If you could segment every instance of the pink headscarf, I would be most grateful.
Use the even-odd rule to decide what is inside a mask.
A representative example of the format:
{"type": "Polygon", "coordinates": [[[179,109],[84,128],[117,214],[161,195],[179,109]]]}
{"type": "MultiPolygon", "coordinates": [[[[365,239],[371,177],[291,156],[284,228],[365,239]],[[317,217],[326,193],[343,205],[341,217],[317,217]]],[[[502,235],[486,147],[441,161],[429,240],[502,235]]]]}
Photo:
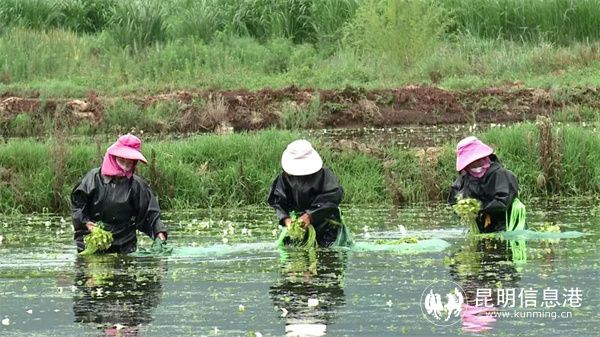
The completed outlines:
{"type": "Polygon", "coordinates": [[[147,163],[147,161],[140,151],[141,149],[141,140],[137,137],[128,133],[127,135],[122,136],[112,145],[106,151],[101,169],[102,175],[109,176],[125,177],[132,178],[138,160],[147,163]],[[116,157],[134,160],[135,162],[131,170],[127,171],[124,170],[117,164],[116,157]]]}
{"type": "Polygon", "coordinates": [[[488,157],[484,157],[486,158],[480,159],[482,161],[482,165],[479,167],[466,169],[467,173],[472,176],[478,178],[482,178],[486,173],[491,165],[491,159],[488,157]]]}

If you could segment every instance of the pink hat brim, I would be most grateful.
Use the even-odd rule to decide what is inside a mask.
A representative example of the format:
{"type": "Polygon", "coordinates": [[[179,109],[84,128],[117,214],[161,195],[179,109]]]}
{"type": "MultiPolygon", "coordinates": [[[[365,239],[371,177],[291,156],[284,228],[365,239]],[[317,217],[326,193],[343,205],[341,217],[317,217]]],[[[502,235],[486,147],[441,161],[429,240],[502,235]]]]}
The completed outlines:
{"type": "Polygon", "coordinates": [[[456,170],[461,171],[470,164],[477,160],[484,158],[490,155],[494,152],[492,148],[486,145],[481,142],[475,142],[477,143],[472,143],[462,148],[457,151],[456,170]]]}
{"type": "Polygon", "coordinates": [[[147,161],[141,152],[133,148],[116,144],[112,146],[106,151],[110,154],[114,156],[132,160],[137,160],[147,164],[147,161]]]}

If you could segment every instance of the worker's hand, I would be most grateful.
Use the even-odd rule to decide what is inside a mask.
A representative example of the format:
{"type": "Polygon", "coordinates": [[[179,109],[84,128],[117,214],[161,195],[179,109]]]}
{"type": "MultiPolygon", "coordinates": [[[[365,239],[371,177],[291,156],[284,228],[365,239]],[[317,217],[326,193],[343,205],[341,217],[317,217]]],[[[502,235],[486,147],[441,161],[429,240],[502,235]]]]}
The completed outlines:
{"type": "Polygon", "coordinates": [[[307,213],[305,213],[301,216],[300,216],[299,220],[302,221],[303,225],[304,226],[302,226],[305,230],[307,227],[311,222],[310,215],[307,213]]]}
{"type": "Polygon", "coordinates": [[[86,224],[86,226],[88,230],[89,231],[91,232],[95,225],[95,223],[90,221],[89,220],[86,224]]]}
{"type": "Polygon", "coordinates": [[[283,221],[284,224],[287,229],[289,230],[292,222],[291,218],[285,218],[283,221]]]}
{"type": "Polygon", "coordinates": [[[158,239],[162,241],[166,241],[167,239],[166,233],[164,232],[159,232],[157,235],[158,239]]]}

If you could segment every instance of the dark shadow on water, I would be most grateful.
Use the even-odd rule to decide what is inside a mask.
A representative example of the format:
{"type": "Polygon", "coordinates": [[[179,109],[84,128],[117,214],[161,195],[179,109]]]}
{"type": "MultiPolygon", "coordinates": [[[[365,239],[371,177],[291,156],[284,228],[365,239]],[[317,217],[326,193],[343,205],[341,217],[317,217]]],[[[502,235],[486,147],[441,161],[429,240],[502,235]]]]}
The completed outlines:
{"type": "Polygon", "coordinates": [[[143,325],[149,324],[153,320],[152,312],[160,302],[162,294],[162,279],[166,271],[166,261],[157,259],[146,258],[142,259],[129,257],[121,255],[105,255],[101,256],[78,257],[75,264],[76,271],[74,285],[77,290],[73,298],[73,310],[76,322],[90,324],[101,331],[107,336],[138,336],[143,325]]]}
{"type": "Polygon", "coordinates": [[[515,289],[515,300],[518,301],[519,282],[521,277],[521,272],[527,258],[525,241],[505,240],[493,238],[467,238],[459,248],[451,254],[450,273],[454,281],[460,285],[464,291],[466,296],[461,315],[464,332],[480,332],[492,330],[495,318],[488,315],[495,311],[505,303],[506,297],[505,289],[515,289]],[[499,297],[503,302],[499,303],[499,297]],[[498,295],[499,289],[502,293],[498,295]]]}
{"type": "Polygon", "coordinates": [[[336,309],[345,305],[345,272],[347,257],[347,252],[324,249],[315,250],[289,249],[280,249],[280,275],[276,283],[270,287],[270,295],[276,307],[280,308],[279,312],[285,320],[287,333],[301,332],[318,336],[324,334],[328,326],[336,319],[336,309]]]}

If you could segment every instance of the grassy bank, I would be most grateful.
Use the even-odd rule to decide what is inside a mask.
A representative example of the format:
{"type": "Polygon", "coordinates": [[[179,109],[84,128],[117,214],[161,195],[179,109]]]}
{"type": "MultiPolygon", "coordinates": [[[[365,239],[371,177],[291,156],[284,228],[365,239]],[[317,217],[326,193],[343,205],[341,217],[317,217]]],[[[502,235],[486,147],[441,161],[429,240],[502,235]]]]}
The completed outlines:
{"type": "Polygon", "coordinates": [[[247,1],[187,0],[152,1],[86,0],[5,0],[0,3],[0,92],[24,93],[33,91],[49,97],[84,97],[90,90],[106,95],[198,88],[239,89],[281,88],[291,85],[316,88],[341,88],[347,86],[373,88],[388,88],[411,84],[434,84],[447,88],[472,88],[517,82],[530,87],[600,86],[600,57],[599,51],[600,23],[600,0],[498,1],[342,0],[247,1]]]}
{"type": "Polygon", "coordinates": [[[600,86],[600,43],[594,42],[558,46],[547,43],[522,43],[464,37],[454,42],[443,41],[415,56],[411,63],[404,64],[375,50],[358,51],[350,47],[341,46],[332,51],[326,51],[313,44],[297,44],[285,39],[274,39],[264,42],[242,37],[224,37],[207,44],[195,38],[165,42],[139,53],[132,53],[110,41],[105,41],[99,36],[80,36],[73,33],[57,30],[42,32],[17,29],[0,35],[0,91],[21,94],[36,92],[44,97],[84,97],[92,90],[102,95],[141,94],[180,89],[246,89],[279,88],[291,85],[316,88],[342,88],[347,86],[371,88],[388,88],[418,83],[433,84],[450,89],[471,88],[508,85],[517,82],[525,87],[547,87],[600,86]]]}
{"type": "MultiPolygon", "coordinates": [[[[143,151],[151,161],[148,166],[141,166],[139,172],[151,185],[160,198],[162,207],[166,209],[180,209],[194,207],[231,207],[248,204],[264,204],[272,180],[279,171],[279,158],[287,143],[301,136],[296,133],[270,130],[247,134],[196,136],[188,139],[152,142],[144,145],[143,151]]],[[[504,164],[519,176],[523,199],[549,194],[576,195],[600,193],[600,138],[597,132],[574,127],[555,127],[551,133],[555,138],[549,138],[540,125],[526,123],[508,128],[496,128],[480,136],[495,147],[504,164]],[[548,164],[540,154],[552,148],[558,161],[548,164]]],[[[336,173],[346,190],[345,202],[356,204],[402,204],[430,200],[443,200],[449,185],[455,177],[453,143],[434,150],[404,150],[396,148],[382,148],[367,154],[355,151],[334,152],[317,142],[316,146],[326,162],[336,173]]],[[[63,140],[59,137],[45,142],[29,140],[11,140],[0,146],[0,212],[20,211],[25,212],[48,210],[67,211],[70,189],[86,171],[100,165],[103,153],[109,143],[101,140],[94,144],[63,140]]]]}

